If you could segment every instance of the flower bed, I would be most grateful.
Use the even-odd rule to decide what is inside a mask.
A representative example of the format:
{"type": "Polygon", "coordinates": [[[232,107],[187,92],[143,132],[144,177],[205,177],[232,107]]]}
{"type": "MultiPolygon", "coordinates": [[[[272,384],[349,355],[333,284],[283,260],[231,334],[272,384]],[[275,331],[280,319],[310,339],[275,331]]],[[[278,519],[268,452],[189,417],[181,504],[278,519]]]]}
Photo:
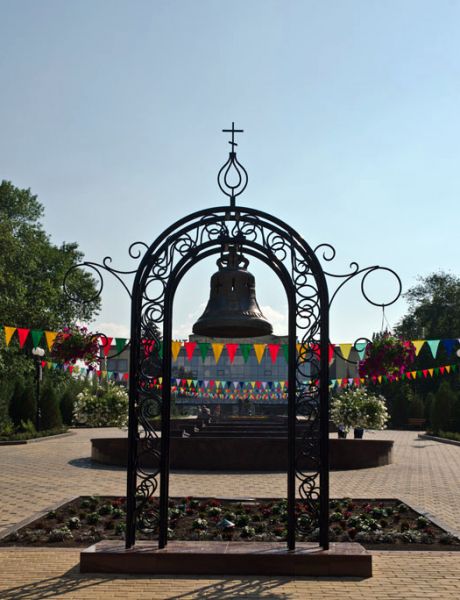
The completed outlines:
{"type": "MultiPolygon", "coordinates": [[[[287,503],[281,499],[236,501],[187,497],[169,500],[169,538],[179,540],[286,541],[287,503]]],[[[460,541],[403,503],[396,500],[363,500],[342,499],[330,501],[330,541],[356,541],[367,547],[410,549],[419,548],[460,550],[460,541]]],[[[126,498],[104,497],[79,497],[12,533],[0,541],[0,545],[20,545],[76,547],[87,546],[104,539],[120,540],[124,538],[126,498]]],[[[318,541],[318,531],[313,515],[303,503],[298,501],[296,507],[299,530],[297,537],[299,541],[318,541]]],[[[154,530],[151,534],[138,533],[138,540],[155,539],[156,534],[154,530]]],[[[159,499],[153,499],[150,503],[151,510],[156,511],[159,499]]]]}

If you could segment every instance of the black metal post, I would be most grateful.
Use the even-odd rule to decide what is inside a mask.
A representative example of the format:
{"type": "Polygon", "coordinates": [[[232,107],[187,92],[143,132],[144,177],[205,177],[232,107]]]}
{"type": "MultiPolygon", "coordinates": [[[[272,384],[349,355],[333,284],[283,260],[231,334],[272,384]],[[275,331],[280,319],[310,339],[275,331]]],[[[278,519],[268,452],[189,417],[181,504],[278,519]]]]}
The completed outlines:
{"type": "Polygon", "coordinates": [[[287,543],[289,551],[295,549],[296,520],[295,511],[295,504],[296,454],[296,390],[297,386],[296,377],[296,327],[295,292],[291,291],[289,295],[289,325],[288,329],[289,333],[288,344],[288,473],[287,488],[288,510],[288,528],[287,543]]]}
{"type": "Polygon", "coordinates": [[[127,549],[131,548],[135,543],[136,535],[136,499],[137,463],[138,441],[138,424],[136,408],[138,404],[138,373],[139,353],[140,309],[139,296],[137,292],[139,285],[137,280],[133,287],[132,312],[131,315],[131,339],[130,354],[129,377],[129,406],[128,439],[127,482],[127,509],[126,522],[125,545],[127,549]]]}
{"type": "Polygon", "coordinates": [[[158,545],[160,549],[164,548],[167,544],[168,538],[168,517],[169,483],[170,447],[170,417],[171,395],[171,348],[172,326],[172,307],[174,291],[173,290],[174,278],[167,287],[164,304],[163,339],[163,364],[162,368],[163,378],[162,395],[161,418],[161,436],[160,447],[161,451],[160,460],[160,494],[159,517],[159,532],[158,545]]]}
{"type": "Polygon", "coordinates": [[[41,359],[37,356],[34,357],[35,367],[36,393],[36,421],[35,425],[36,431],[40,431],[41,424],[40,395],[40,385],[42,376],[42,372],[41,359]]]}
{"type": "Polygon", "coordinates": [[[320,508],[319,512],[320,544],[324,550],[329,550],[329,312],[327,287],[324,283],[324,289],[319,288],[320,304],[324,308],[321,312],[320,364],[320,508]]]}

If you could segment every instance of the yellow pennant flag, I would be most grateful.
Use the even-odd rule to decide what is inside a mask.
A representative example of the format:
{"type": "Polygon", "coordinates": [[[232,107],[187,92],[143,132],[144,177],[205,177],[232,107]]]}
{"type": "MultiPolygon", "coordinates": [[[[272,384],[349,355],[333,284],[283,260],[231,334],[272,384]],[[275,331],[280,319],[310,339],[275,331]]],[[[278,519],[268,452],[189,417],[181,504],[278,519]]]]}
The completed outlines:
{"type": "Polygon", "coordinates": [[[251,381],[250,384],[252,389],[256,388],[255,387],[256,382],[255,381],[251,381]]]}
{"type": "Polygon", "coordinates": [[[382,377],[380,374],[378,377],[378,382],[381,383],[382,381],[382,377]]]}
{"type": "Polygon", "coordinates": [[[341,343],[343,344],[339,344],[339,346],[343,357],[346,361],[348,359],[352,348],[352,344],[350,343],[341,343]]]}
{"type": "Polygon", "coordinates": [[[6,345],[8,346],[15,331],[16,331],[16,327],[4,326],[5,338],[6,345]]]}
{"type": "Polygon", "coordinates": [[[283,391],[285,387],[285,383],[284,381],[280,381],[280,386],[283,391]]]}
{"type": "Polygon", "coordinates": [[[55,339],[57,335],[57,332],[45,331],[45,336],[47,344],[49,350],[51,350],[55,339]]]}
{"type": "Polygon", "coordinates": [[[425,340],[412,340],[412,344],[413,344],[415,348],[415,353],[417,357],[421,350],[421,349],[425,343],[425,340]]]}
{"type": "Polygon", "coordinates": [[[171,344],[171,349],[173,360],[174,361],[176,361],[179,353],[182,346],[182,343],[179,341],[172,341],[171,344]]]}
{"type": "Polygon", "coordinates": [[[448,372],[446,373],[450,373],[451,369],[451,366],[450,365],[446,365],[445,368],[445,370],[448,372]]]}
{"type": "Polygon", "coordinates": [[[360,378],[360,382],[363,383],[365,383],[365,378],[360,378]]]}
{"type": "Polygon", "coordinates": [[[216,364],[219,362],[224,346],[224,343],[213,343],[211,344],[216,364]]]}
{"type": "Polygon", "coordinates": [[[254,349],[258,362],[258,364],[260,364],[265,351],[266,345],[267,344],[253,344],[254,349]]]}
{"type": "Polygon", "coordinates": [[[435,369],[431,368],[429,369],[428,370],[428,371],[431,377],[433,377],[434,370],[435,369]]]}
{"type": "Polygon", "coordinates": [[[340,379],[337,379],[337,382],[340,387],[342,384],[343,379],[342,378],[338,378],[340,379]]]}

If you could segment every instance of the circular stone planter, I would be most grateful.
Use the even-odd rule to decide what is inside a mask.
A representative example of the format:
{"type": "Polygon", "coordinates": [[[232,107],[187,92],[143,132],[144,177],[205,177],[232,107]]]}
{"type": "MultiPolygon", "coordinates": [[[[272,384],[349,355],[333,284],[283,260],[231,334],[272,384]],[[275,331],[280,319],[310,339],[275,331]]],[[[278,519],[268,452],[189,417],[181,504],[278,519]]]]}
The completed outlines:
{"type": "MultiPolygon", "coordinates": [[[[181,438],[177,437],[170,440],[170,468],[180,470],[251,471],[286,471],[288,466],[287,451],[287,438],[283,437],[272,438],[252,437],[233,437],[181,438]]],[[[393,441],[385,440],[351,439],[334,439],[330,440],[330,469],[340,470],[377,467],[391,464],[393,441]]],[[[96,438],[91,440],[91,459],[102,464],[117,466],[127,466],[128,438],[96,438]]],[[[146,445],[141,444],[139,452],[140,465],[144,467],[158,467],[158,459],[150,453],[143,454],[146,445]]],[[[303,468],[314,468],[313,463],[306,457],[300,457],[298,467],[303,468]]],[[[300,451],[301,443],[299,439],[297,445],[300,451]]],[[[153,441],[159,446],[160,439],[153,441]]]]}

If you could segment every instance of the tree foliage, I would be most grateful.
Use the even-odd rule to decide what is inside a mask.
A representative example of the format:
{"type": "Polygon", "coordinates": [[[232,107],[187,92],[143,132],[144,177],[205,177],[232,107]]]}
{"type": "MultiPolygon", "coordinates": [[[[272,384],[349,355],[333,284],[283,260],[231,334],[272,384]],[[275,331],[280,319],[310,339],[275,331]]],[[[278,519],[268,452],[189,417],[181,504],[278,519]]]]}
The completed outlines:
{"type": "MultiPolygon", "coordinates": [[[[67,298],[62,289],[64,277],[69,268],[81,262],[83,255],[76,243],[63,243],[59,246],[54,245],[44,230],[40,220],[43,215],[43,207],[30,190],[19,189],[6,180],[0,184],[0,316],[2,324],[39,329],[58,329],[77,320],[89,321],[99,309],[99,301],[88,303],[76,303],[67,298]]],[[[69,279],[69,286],[73,289],[78,289],[82,297],[88,298],[94,295],[95,283],[90,274],[76,268],[69,279]]]]}
{"type": "Polygon", "coordinates": [[[440,271],[424,277],[419,278],[419,284],[411,288],[404,294],[409,306],[408,311],[397,326],[397,332],[407,339],[441,339],[458,337],[460,330],[460,277],[440,271]]]}

